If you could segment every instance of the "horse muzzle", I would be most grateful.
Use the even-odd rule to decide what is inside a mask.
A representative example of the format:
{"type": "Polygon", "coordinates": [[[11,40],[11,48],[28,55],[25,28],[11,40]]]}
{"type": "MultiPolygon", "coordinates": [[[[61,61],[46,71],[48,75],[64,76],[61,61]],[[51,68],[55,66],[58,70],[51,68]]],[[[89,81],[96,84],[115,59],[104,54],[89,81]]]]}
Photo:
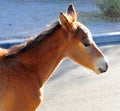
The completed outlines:
{"type": "Polygon", "coordinates": [[[108,69],[108,65],[109,67],[107,60],[104,58],[99,58],[96,62],[95,66],[96,66],[95,71],[98,75],[99,74],[106,72],[108,69]]]}

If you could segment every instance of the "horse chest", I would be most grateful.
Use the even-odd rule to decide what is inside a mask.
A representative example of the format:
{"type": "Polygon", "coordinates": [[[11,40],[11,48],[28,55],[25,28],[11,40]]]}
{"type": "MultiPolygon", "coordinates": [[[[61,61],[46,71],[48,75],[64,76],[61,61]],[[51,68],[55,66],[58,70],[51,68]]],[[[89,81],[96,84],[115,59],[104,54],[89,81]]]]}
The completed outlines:
{"type": "MultiPolygon", "coordinates": [[[[15,74],[11,74],[11,75],[12,76],[8,77],[7,82],[5,87],[3,87],[5,85],[0,86],[2,87],[0,92],[0,111],[34,111],[40,103],[41,102],[41,98],[42,94],[35,79],[30,77],[26,77],[30,75],[19,77],[20,73],[19,75],[15,74]]],[[[5,82],[3,81],[4,82],[0,82],[2,84],[5,82]]]]}
{"type": "Polygon", "coordinates": [[[20,88],[20,85],[18,88],[16,87],[17,88],[13,87],[15,88],[8,87],[5,91],[2,98],[1,97],[0,104],[0,109],[3,109],[1,110],[0,111],[34,111],[37,107],[39,104],[41,100],[40,99],[40,95],[39,93],[41,92],[34,90],[36,89],[29,88],[31,89],[25,87],[27,86],[24,86],[24,88],[20,88]]]}

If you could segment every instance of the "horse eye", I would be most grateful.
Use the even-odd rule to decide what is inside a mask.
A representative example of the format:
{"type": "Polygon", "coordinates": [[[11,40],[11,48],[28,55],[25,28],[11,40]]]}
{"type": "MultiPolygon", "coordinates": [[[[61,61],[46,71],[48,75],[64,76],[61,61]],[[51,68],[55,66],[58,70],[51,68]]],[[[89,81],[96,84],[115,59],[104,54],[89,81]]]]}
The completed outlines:
{"type": "Polygon", "coordinates": [[[85,38],[83,41],[83,45],[86,47],[90,46],[90,42],[89,39],[85,38]]]}

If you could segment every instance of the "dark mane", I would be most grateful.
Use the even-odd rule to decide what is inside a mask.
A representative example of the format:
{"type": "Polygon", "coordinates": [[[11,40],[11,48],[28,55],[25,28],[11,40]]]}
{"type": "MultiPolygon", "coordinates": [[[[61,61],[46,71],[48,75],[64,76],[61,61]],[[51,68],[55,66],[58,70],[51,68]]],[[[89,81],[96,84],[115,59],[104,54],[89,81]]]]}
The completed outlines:
{"type": "Polygon", "coordinates": [[[8,57],[13,56],[17,54],[21,53],[25,51],[31,47],[39,43],[40,43],[40,41],[47,37],[49,37],[59,26],[60,28],[60,24],[59,21],[54,22],[47,30],[46,30],[42,32],[34,37],[30,38],[24,42],[20,44],[14,46],[8,49],[8,54],[5,56],[8,57]]]}

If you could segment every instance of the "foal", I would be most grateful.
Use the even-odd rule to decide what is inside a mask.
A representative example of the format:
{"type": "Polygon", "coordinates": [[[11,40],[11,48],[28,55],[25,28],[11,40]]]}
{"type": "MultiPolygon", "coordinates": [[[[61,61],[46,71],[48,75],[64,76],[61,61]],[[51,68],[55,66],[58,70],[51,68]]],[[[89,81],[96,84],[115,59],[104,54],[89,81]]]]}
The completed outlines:
{"type": "Polygon", "coordinates": [[[35,110],[41,102],[43,97],[42,94],[42,89],[45,83],[49,78],[52,74],[62,59],[68,57],[80,64],[92,70],[97,73],[102,73],[106,71],[108,67],[108,65],[103,55],[93,41],[93,40],[89,31],[85,26],[80,23],[76,21],[77,18],[75,9],[74,9],[73,5],[70,5],[67,10],[65,14],[61,12],[59,16],[59,21],[55,22],[50,28],[50,29],[44,31],[35,37],[30,39],[27,41],[19,45],[16,45],[11,48],[7,49],[0,49],[0,111],[35,111],[35,110]]]}

